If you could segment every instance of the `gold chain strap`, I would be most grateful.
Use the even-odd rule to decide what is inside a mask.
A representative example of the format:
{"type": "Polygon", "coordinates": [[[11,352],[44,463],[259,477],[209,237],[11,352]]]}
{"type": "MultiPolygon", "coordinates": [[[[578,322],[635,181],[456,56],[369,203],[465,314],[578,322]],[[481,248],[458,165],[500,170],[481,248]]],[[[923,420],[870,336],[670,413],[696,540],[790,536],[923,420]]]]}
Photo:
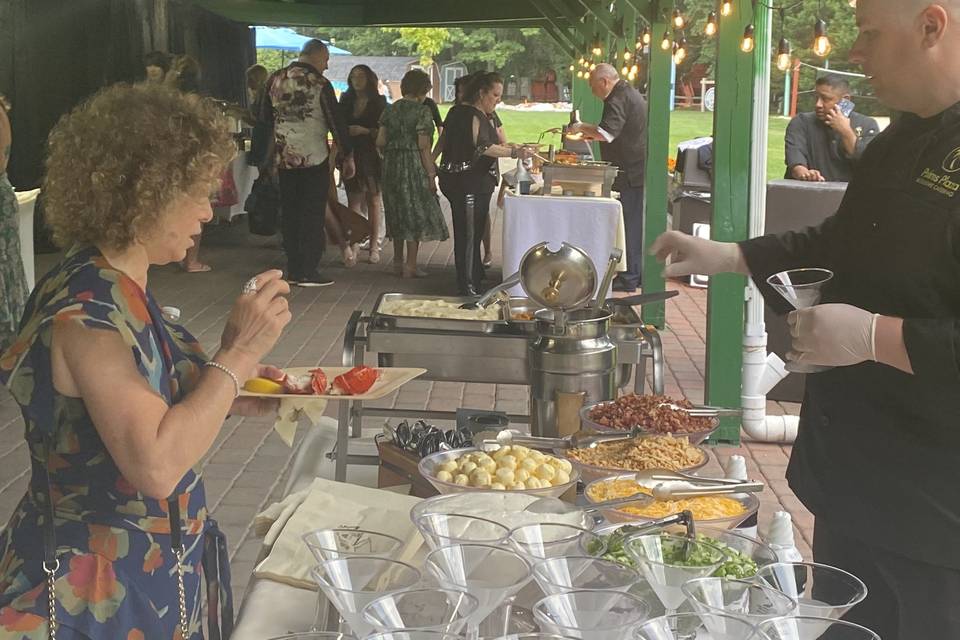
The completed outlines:
{"type": "Polygon", "coordinates": [[[48,566],[47,562],[43,562],[43,569],[47,576],[48,596],[48,612],[49,616],[48,633],[49,640],[56,640],[58,622],[56,618],[56,600],[55,587],[56,573],[59,568],[59,559],[57,559],[52,568],[48,566]]]}
{"type": "Polygon", "coordinates": [[[184,581],[184,570],[183,561],[185,550],[182,545],[175,553],[177,562],[179,613],[179,621],[182,640],[189,640],[190,636],[186,603],[186,595],[184,581]]]}

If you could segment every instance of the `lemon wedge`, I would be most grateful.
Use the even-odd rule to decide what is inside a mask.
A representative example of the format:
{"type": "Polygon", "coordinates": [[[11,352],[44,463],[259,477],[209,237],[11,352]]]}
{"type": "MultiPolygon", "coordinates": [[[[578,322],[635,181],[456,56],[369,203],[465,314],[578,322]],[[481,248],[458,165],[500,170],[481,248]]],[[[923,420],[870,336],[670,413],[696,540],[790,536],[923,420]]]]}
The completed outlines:
{"type": "Polygon", "coordinates": [[[284,389],[283,385],[273,380],[266,378],[258,377],[246,381],[244,385],[244,389],[252,393],[271,394],[278,394],[282,393],[284,389]]]}

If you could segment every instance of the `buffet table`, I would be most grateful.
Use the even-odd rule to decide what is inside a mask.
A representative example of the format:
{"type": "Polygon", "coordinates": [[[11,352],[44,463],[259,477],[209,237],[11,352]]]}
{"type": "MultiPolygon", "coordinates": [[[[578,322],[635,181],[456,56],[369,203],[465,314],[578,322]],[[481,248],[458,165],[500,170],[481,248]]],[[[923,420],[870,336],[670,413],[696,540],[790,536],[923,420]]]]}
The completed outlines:
{"type": "Polygon", "coordinates": [[[19,209],[19,230],[22,259],[28,288],[32,291],[36,280],[34,256],[34,215],[36,201],[41,189],[35,189],[30,191],[16,192],[19,209]]]}
{"type": "MultiPolygon", "coordinates": [[[[503,272],[505,277],[517,271],[522,257],[531,246],[546,240],[553,246],[558,246],[562,242],[567,242],[584,250],[591,257],[601,274],[605,267],[612,249],[619,248],[626,254],[626,247],[621,204],[617,199],[596,197],[540,196],[519,196],[508,193],[505,198],[502,242],[503,272]]],[[[515,295],[524,295],[519,285],[511,293],[515,295]]],[[[626,270],[626,257],[621,259],[620,270],[626,270]]]]}

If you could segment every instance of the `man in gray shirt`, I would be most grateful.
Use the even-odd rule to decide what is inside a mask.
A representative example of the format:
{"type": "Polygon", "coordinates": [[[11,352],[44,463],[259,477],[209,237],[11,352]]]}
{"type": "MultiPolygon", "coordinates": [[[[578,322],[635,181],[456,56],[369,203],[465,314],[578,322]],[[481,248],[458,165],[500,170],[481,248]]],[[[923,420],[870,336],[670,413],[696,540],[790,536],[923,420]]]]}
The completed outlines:
{"type": "Polygon", "coordinates": [[[844,112],[844,104],[849,105],[850,89],[848,82],[841,75],[829,74],[819,78],[816,83],[817,102],[814,112],[802,113],[793,118],[787,128],[785,142],[787,172],[785,178],[816,182],[830,181],[849,182],[852,176],[853,168],[866,147],[879,132],[879,126],[874,119],[852,111],[844,112]]]}

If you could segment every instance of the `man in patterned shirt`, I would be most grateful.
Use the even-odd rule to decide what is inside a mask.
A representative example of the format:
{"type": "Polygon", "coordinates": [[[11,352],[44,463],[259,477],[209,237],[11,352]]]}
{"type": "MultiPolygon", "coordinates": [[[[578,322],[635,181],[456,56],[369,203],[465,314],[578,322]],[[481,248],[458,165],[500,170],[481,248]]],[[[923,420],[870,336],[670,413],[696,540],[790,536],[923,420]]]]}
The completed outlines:
{"type": "Polygon", "coordinates": [[[314,38],[305,44],[298,60],[275,72],[268,80],[260,117],[274,129],[274,150],[281,194],[283,244],[287,259],[287,279],[293,284],[306,287],[330,286],[334,281],[319,272],[318,268],[325,247],[324,218],[330,179],[328,134],[332,134],[339,151],[338,163],[344,178],[351,178],[355,172],[351,143],[346,124],[337,108],[336,98],[332,85],[322,74],[328,67],[329,51],[322,41],[314,38]]]}

